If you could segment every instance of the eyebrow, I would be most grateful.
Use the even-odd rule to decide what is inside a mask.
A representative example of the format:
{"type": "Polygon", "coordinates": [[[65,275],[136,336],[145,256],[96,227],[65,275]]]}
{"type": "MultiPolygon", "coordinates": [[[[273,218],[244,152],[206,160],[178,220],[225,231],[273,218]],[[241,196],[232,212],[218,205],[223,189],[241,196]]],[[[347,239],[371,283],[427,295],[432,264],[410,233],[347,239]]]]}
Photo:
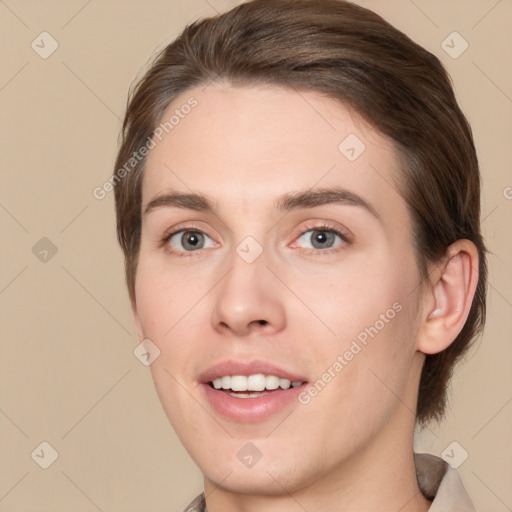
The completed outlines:
{"type": "MultiPolygon", "coordinates": [[[[275,207],[278,211],[287,212],[295,210],[333,204],[351,205],[360,207],[365,209],[380,221],[381,217],[373,205],[357,194],[341,187],[329,187],[327,188],[321,188],[302,190],[287,193],[278,198],[275,203],[275,207]]],[[[154,197],[147,205],[144,209],[143,216],[155,209],[165,207],[170,208],[175,207],[208,213],[217,214],[218,206],[214,200],[205,195],[194,193],[169,192],[154,197]]]]}

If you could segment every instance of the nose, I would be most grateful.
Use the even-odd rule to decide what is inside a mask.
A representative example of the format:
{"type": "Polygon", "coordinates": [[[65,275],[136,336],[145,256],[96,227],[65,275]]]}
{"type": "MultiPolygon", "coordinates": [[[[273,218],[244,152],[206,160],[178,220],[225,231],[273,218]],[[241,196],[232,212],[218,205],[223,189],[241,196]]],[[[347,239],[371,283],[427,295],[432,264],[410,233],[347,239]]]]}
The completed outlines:
{"type": "Polygon", "coordinates": [[[286,320],[283,299],[284,292],[282,285],[271,270],[269,270],[270,262],[264,250],[254,261],[249,263],[234,250],[229,262],[230,269],[215,289],[217,293],[212,313],[212,325],[216,331],[225,335],[230,334],[237,337],[242,337],[257,333],[267,335],[278,332],[284,328],[286,320]]]}

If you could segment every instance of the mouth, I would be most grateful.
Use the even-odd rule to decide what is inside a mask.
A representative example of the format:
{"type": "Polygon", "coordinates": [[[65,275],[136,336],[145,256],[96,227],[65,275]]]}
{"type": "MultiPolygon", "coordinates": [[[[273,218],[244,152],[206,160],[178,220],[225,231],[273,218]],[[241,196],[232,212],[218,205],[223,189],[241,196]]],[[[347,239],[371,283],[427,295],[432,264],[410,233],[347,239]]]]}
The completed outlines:
{"type": "Polygon", "coordinates": [[[225,393],[230,396],[237,398],[252,399],[267,395],[284,390],[299,387],[305,384],[305,381],[294,381],[274,375],[267,375],[260,373],[247,376],[243,375],[224,376],[216,378],[208,383],[211,388],[225,393]]]}
{"type": "Polygon", "coordinates": [[[265,420],[285,407],[293,407],[294,402],[298,407],[297,396],[308,382],[305,377],[279,367],[271,363],[263,361],[239,362],[230,360],[216,365],[200,375],[199,381],[206,400],[211,407],[217,414],[236,422],[257,422],[265,420]]]}

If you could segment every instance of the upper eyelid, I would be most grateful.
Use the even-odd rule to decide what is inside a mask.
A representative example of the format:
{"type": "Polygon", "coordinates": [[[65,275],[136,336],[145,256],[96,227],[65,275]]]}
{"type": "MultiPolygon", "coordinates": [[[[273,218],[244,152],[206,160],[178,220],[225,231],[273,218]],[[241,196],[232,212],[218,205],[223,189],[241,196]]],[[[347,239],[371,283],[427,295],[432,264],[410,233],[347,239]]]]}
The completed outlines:
{"type": "Polygon", "coordinates": [[[168,229],[164,231],[163,237],[169,236],[173,234],[176,234],[183,231],[198,231],[207,234],[204,229],[198,226],[194,225],[195,224],[192,220],[188,222],[180,223],[178,225],[168,229]]]}
{"type": "MultiPolygon", "coordinates": [[[[315,224],[310,227],[304,227],[294,236],[299,236],[304,234],[309,231],[315,230],[326,231],[336,231],[343,235],[349,235],[350,233],[349,229],[336,227],[325,221],[320,221],[319,223],[315,224]]],[[[187,224],[184,226],[180,226],[174,227],[165,232],[164,237],[167,236],[177,234],[181,232],[194,231],[198,231],[209,236],[203,229],[192,224],[187,224]]]]}

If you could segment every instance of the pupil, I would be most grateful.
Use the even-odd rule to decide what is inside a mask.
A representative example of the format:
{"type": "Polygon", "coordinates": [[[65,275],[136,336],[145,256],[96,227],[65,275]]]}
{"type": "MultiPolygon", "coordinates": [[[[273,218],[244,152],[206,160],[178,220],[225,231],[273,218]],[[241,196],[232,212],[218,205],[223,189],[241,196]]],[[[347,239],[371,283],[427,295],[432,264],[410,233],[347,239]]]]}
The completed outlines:
{"type": "Polygon", "coordinates": [[[197,245],[201,243],[200,242],[201,234],[197,232],[188,232],[189,234],[184,236],[184,242],[183,244],[186,249],[188,245],[189,247],[187,248],[197,249],[197,245]]]}
{"type": "Polygon", "coordinates": [[[313,238],[313,245],[316,247],[317,244],[321,246],[327,242],[329,241],[333,242],[334,234],[329,232],[323,231],[317,231],[314,233],[316,233],[313,238]]]}

